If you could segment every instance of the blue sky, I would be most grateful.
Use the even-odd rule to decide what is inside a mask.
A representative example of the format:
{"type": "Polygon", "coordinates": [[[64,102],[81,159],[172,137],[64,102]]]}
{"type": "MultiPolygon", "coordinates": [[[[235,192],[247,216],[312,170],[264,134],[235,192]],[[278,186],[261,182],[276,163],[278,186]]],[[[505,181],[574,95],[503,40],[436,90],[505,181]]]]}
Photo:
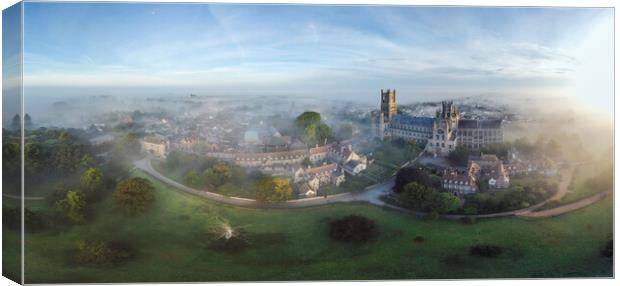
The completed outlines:
{"type": "Polygon", "coordinates": [[[166,4],[44,3],[25,3],[25,86],[60,91],[79,90],[84,93],[124,92],[139,90],[170,92],[219,93],[243,95],[277,93],[312,95],[327,94],[349,98],[375,99],[380,88],[396,88],[401,96],[429,100],[480,94],[512,95],[516,94],[567,95],[590,102],[593,107],[611,109],[613,98],[613,9],[417,7],[397,6],[325,6],[166,4]]]}

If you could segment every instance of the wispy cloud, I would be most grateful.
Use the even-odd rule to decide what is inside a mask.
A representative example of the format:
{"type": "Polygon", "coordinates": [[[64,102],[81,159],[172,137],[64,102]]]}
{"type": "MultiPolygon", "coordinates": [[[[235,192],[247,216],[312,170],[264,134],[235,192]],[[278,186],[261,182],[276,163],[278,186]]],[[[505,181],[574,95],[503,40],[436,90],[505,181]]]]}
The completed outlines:
{"type": "Polygon", "coordinates": [[[334,88],[350,94],[358,94],[363,90],[372,94],[380,87],[397,87],[415,91],[450,89],[476,92],[524,90],[530,87],[551,90],[571,79],[583,59],[570,51],[571,43],[578,41],[579,34],[587,32],[592,18],[610,16],[589,10],[525,9],[505,9],[497,10],[462,8],[349,7],[311,6],[193,5],[191,9],[178,5],[93,4],[92,9],[71,10],[72,4],[28,3],[31,13],[26,18],[25,84],[36,86],[180,86],[192,88],[212,88],[241,87],[245,90],[260,89],[265,91],[286,88],[311,92],[327,88],[334,88]],[[63,12],[48,13],[60,5],[66,5],[63,12]],[[89,23],[78,29],[70,25],[89,23]],[[50,26],[34,25],[43,22],[55,24],[50,26]],[[538,25],[538,30],[532,30],[532,25],[538,25]],[[126,7],[120,13],[118,6],[126,7]]]}

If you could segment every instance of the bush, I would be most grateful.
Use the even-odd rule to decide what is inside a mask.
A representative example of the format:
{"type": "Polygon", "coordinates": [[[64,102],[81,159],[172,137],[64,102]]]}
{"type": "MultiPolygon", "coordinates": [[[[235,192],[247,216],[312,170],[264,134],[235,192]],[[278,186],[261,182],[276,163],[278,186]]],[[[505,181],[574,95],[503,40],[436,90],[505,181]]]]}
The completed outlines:
{"type": "Polygon", "coordinates": [[[486,257],[493,258],[498,256],[503,252],[502,248],[494,245],[486,244],[481,244],[473,246],[470,249],[470,255],[475,256],[486,257]]]}
{"type": "Polygon", "coordinates": [[[377,231],[375,222],[365,217],[357,215],[350,215],[331,222],[329,236],[335,240],[347,242],[365,242],[371,239],[375,236],[377,231]]]}
{"type": "Polygon", "coordinates": [[[419,243],[423,243],[426,239],[424,237],[420,236],[416,236],[414,239],[414,242],[419,243]]]}
{"type": "MultiPolygon", "coordinates": [[[[39,213],[32,211],[25,207],[24,212],[24,227],[26,232],[34,232],[43,229],[45,226],[45,222],[39,213]]],[[[3,211],[3,224],[12,230],[21,231],[21,212],[19,207],[13,208],[5,208],[3,211]]]]}
{"type": "Polygon", "coordinates": [[[132,215],[143,213],[147,211],[152,205],[155,199],[154,192],[154,188],[149,180],[142,178],[130,178],[119,183],[114,194],[114,196],[116,207],[127,214],[132,215]]]}
{"type": "Polygon", "coordinates": [[[77,251],[76,258],[77,262],[84,264],[99,265],[122,262],[126,260],[132,256],[131,248],[125,244],[117,242],[90,241],[81,240],[77,242],[77,251]]]}

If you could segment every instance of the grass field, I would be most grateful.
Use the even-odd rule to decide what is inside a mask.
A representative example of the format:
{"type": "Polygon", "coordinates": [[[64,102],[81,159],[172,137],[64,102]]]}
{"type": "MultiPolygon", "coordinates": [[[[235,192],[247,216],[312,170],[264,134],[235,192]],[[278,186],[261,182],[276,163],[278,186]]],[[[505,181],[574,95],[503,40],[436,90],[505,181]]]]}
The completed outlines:
{"type": "MultiPolygon", "coordinates": [[[[77,282],[234,281],[252,280],[391,279],[529,277],[612,276],[612,259],[602,257],[600,253],[606,242],[612,238],[612,200],[608,198],[587,208],[560,217],[529,221],[516,218],[485,220],[473,225],[465,225],[452,221],[422,221],[405,214],[364,204],[343,204],[303,209],[281,210],[257,210],[217,205],[199,198],[175,191],[153,180],[156,186],[157,203],[149,213],[140,217],[126,218],[115,211],[109,198],[96,206],[94,219],[83,226],[67,226],[26,235],[26,283],[77,282]],[[139,251],[133,259],[118,265],[99,267],[76,265],[71,259],[78,239],[122,240],[131,243],[139,251]],[[379,236],[367,244],[353,245],[331,241],[327,235],[329,221],[349,214],[362,214],[375,220],[380,230],[379,236]],[[224,252],[210,248],[208,243],[215,237],[209,230],[217,224],[216,218],[229,221],[232,226],[245,226],[250,246],[235,253],[224,252]],[[502,247],[506,251],[497,258],[482,258],[469,256],[469,247],[478,243],[491,243],[502,247]],[[425,237],[424,243],[414,242],[416,236],[425,237]]],[[[19,239],[18,233],[5,229],[5,246],[19,239]]],[[[4,248],[6,257],[18,256],[18,249],[4,248]]],[[[35,208],[46,208],[40,202],[35,208]]],[[[133,175],[147,176],[137,171],[133,175]]]]}
{"type": "Polygon", "coordinates": [[[596,163],[584,164],[586,165],[579,166],[575,172],[575,176],[568,191],[566,195],[560,202],[560,204],[566,204],[571,203],[590,196],[594,195],[600,191],[595,188],[591,188],[588,184],[587,180],[597,176],[606,170],[609,166],[604,164],[596,163]]]}

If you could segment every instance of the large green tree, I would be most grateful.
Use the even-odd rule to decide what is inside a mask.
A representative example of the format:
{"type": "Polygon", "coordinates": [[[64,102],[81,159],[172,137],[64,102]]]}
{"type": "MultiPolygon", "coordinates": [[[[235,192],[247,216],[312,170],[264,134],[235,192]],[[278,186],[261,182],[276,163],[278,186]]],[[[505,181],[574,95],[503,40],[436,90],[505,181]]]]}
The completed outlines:
{"type": "Polygon", "coordinates": [[[81,175],[80,180],[80,186],[87,198],[93,198],[98,196],[102,192],[104,187],[103,182],[103,178],[102,174],[98,169],[94,168],[89,168],[81,175]]]}
{"type": "Polygon", "coordinates": [[[65,218],[74,223],[83,223],[85,220],[86,202],[83,196],[80,192],[76,191],[67,191],[65,198],[62,199],[56,202],[56,210],[60,212],[65,218]]]}
{"type": "Polygon", "coordinates": [[[308,126],[314,125],[318,125],[321,121],[321,116],[319,113],[312,111],[308,111],[304,112],[296,118],[295,123],[296,127],[301,130],[305,130],[308,126]]]}

